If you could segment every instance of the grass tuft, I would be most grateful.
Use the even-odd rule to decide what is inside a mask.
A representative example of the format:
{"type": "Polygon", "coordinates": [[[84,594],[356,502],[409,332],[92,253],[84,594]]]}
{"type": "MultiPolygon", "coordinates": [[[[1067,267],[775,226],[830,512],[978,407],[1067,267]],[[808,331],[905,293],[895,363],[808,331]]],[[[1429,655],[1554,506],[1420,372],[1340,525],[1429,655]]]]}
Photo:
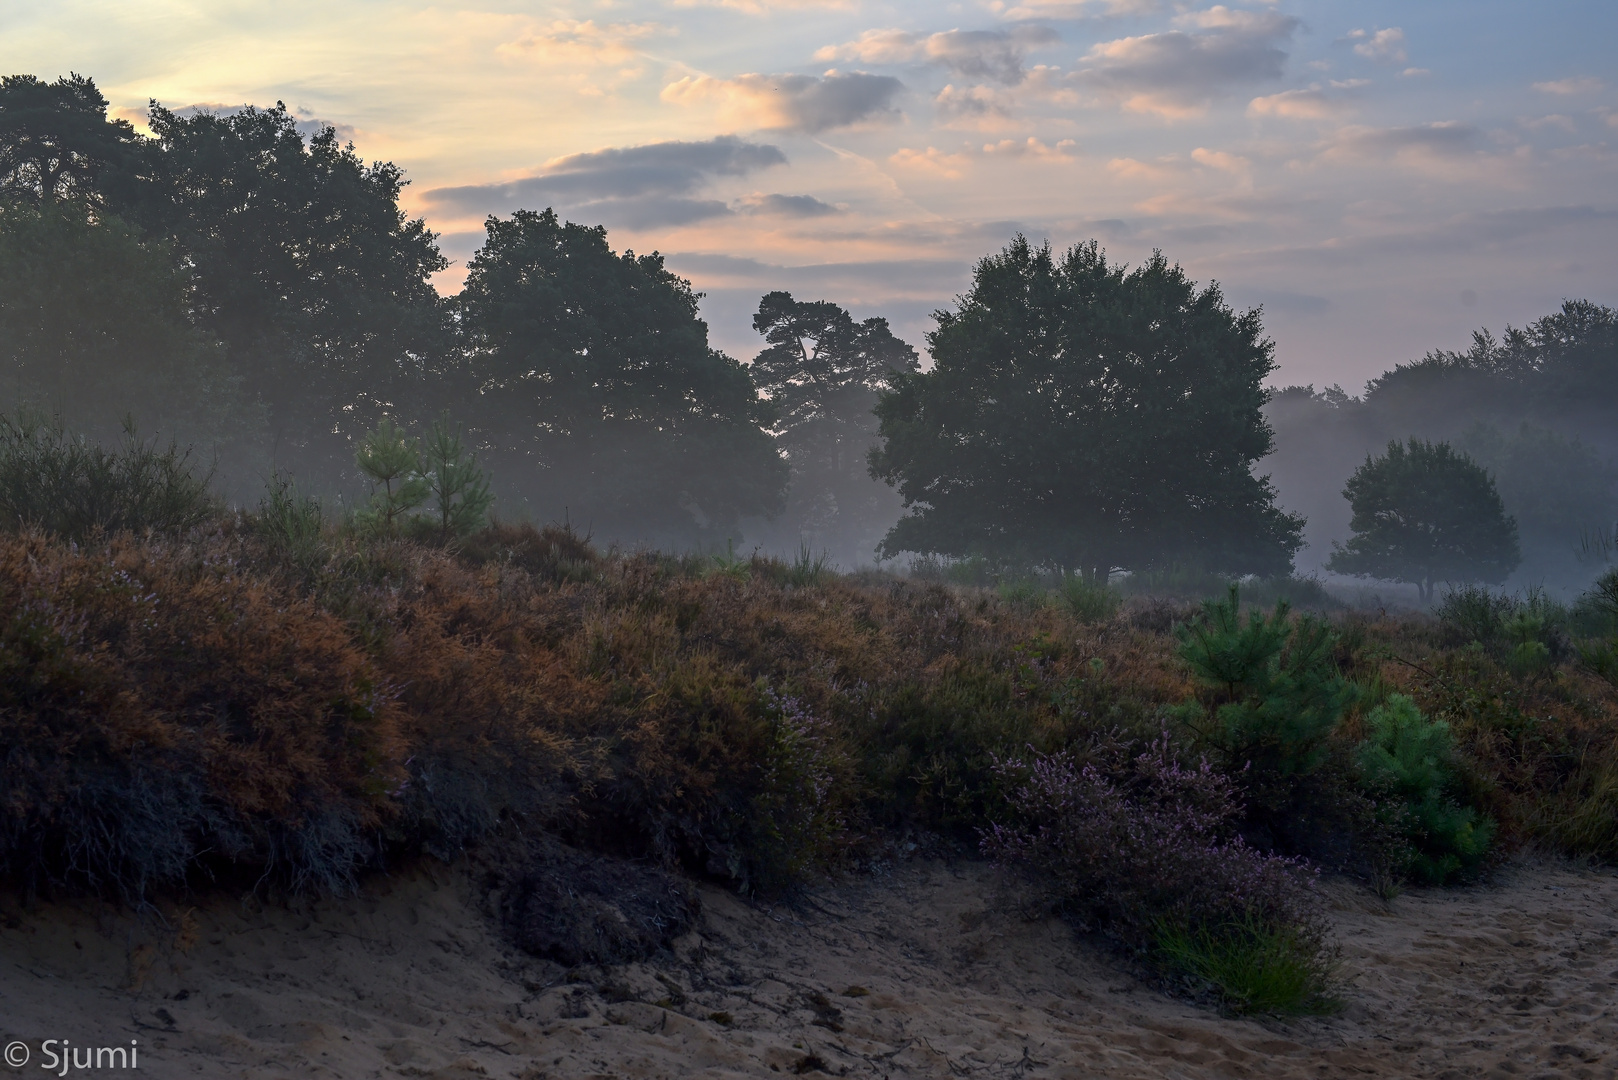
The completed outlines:
{"type": "Polygon", "coordinates": [[[1322,1015],[1338,1011],[1342,1004],[1334,994],[1337,978],[1336,953],[1326,952],[1292,927],[1248,921],[1211,928],[1191,929],[1164,921],[1158,927],[1152,957],[1166,973],[1187,983],[1193,988],[1212,992],[1226,1010],[1237,1015],[1322,1015]]]}

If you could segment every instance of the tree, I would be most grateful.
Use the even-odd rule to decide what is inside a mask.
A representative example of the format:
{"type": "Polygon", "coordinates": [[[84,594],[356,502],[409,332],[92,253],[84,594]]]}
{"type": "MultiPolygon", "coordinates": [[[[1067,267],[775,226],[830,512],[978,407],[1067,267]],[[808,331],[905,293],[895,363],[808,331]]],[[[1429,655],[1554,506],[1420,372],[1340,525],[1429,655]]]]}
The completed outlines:
{"type": "Polygon", "coordinates": [[[876,406],[884,445],[871,456],[872,474],[897,486],[909,511],[881,542],[885,557],[904,551],[985,556],[1084,572],[1103,581],[1112,570],[1158,568],[1178,561],[1236,573],[1284,573],[1300,543],[1301,521],[1276,508],[1272,486],[1250,468],[1271,449],[1271,434],[1261,414],[1274,345],[1264,338],[1259,310],[1234,314],[1214,284],[1201,290],[1158,252],[1136,271],[1110,264],[1094,242],[1072,248],[1058,264],[1047,245],[1036,250],[1020,235],[1001,253],[981,260],[958,310],[936,312],[937,328],[928,337],[935,365],[930,372],[900,374],[876,406]]]}
{"type": "Polygon", "coordinates": [[[762,297],[752,325],[769,343],[752,361],[753,378],[778,411],[773,432],[793,472],[785,516],[787,525],[815,548],[834,548],[868,560],[882,529],[897,516],[898,506],[888,489],[868,476],[867,455],[876,442],[877,422],[873,410],[879,394],[898,372],[915,372],[919,366],[914,349],[892,334],[885,318],[872,318],[859,322],[834,302],[798,302],[787,292],[772,292],[762,297]]]}
{"type": "Polygon", "coordinates": [[[498,460],[505,489],[522,494],[538,514],[574,519],[610,539],[702,544],[735,536],[741,515],[767,516],[779,512],[788,469],[762,428],[773,412],[759,396],[746,367],[710,347],[692,286],[666,269],[660,254],[613,253],[604,228],[564,223],[549,209],[486,220],[488,240],[471,262],[465,288],[457,302],[482,403],[481,430],[498,460]]]}
{"type": "Polygon", "coordinates": [[[21,204],[0,205],[0,411],[28,405],[55,416],[74,431],[102,441],[118,439],[128,419],[143,433],[155,433],[214,449],[223,443],[250,444],[257,432],[257,414],[243,402],[239,384],[218,342],[189,322],[190,281],[165,245],[148,242],[123,220],[105,213],[93,219],[79,202],[56,202],[36,208],[21,204]]]}
{"type": "Polygon", "coordinates": [[[1502,583],[1520,561],[1516,521],[1507,515],[1491,475],[1447,443],[1409,439],[1408,443],[1390,442],[1384,455],[1366,460],[1349,479],[1343,493],[1352,506],[1351,536],[1346,544],[1337,544],[1325,567],[1334,572],[1417,584],[1422,599],[1431,600],[1435,582],[1502,583]]]}
{"type": "Polygon", "coordinates": [[[0,197],[37,206],[69,200],[100,207],[107,189],[124,190],[133,178],[139,139],[127,120],[109,121],[106,116],[107,102],[91,79],[75,74],[48,83],[29,74],[0,77],[0,197]]]}
{"type": "Polygon", "coordinates": [[[194,270],[196,320],[225,343],[250,392],[266,407],[276,467],[292,464],[329,482],[348,473],[353,440],[389,410],[425,406],[430,376],[450,353],[444,307],[428,278],[447,264],[422,220],[408,220],[397,204],[405,180],[399,168],[383,161],[368,165],[327,126],[306,139],[285,107],[182,116],[154,103],[149,113],[154,138],[145,147],[144,179],[128,211],[149,232],[168,241],[194,270]]]}

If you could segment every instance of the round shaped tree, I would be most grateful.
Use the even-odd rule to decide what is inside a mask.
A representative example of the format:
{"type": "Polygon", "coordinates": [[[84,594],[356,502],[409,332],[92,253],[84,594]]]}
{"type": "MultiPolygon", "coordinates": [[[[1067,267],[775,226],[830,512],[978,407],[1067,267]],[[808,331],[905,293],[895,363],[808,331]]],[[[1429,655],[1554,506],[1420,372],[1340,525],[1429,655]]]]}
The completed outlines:
{"type": "Polygon", "coordinates": [[[1424,601],[1432,598],[1435,581],[1501,584],[1521,560],[1515,519],[1506,514],[1491,474],[1447,444],[1411,439],[1406,443],[1390,442],[1385,455],[1367,459],[1348,481],[1343,494],[1351,502],[1353,536],[1344,544],[1336,544],[1325,568],[1340,573],[1416,584],[1424,601]]]}

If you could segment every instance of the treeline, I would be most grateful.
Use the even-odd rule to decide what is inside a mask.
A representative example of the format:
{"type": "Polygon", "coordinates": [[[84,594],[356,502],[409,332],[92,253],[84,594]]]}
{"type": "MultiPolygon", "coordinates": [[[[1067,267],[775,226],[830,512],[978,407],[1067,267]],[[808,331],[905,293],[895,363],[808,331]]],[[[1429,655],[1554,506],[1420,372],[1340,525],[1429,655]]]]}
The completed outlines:
{"type": "Polygon", "coordinates": [[[1568,301],[1557,312],[1497,336],[1479,329],[1467,351],[1435,350],[1368,383],[1361,397],[1351,396],[1338,387],[1292,386],[1274,393],[1265,413],[1277,432],[1276,481],[1288,506],[1307,513],[1315,556],[1329,554],[1329,540],[1349,533],[1349,508],[1337,495],[1342,483],[1369,454],[1382,452],[1389,441],[1413,437],[1445,443],[1487,469],[1519,531],[1522,558],[1512,582],[1580,589],[1610,557],[1618,505],[1618,311],[1586,301],[1568,301]]]}
{"type": "Polygon", "coordinates": [[[490,218],[460,295],[440,297],[431,278],[447,266],[431,230],[399,209],[404,176],[392,163],[367,163],[328,126],[308,132],[284,106],[222,114],[151,106],[148,137],[108,115],[93,81],[76,75],[50,82],[19,75],[0,80],[0,409],[33,408],[98,441],[117,437],[122,424],[214,454],[218,483],[234,502],[252,505],[272,477],[358,506],[368,479],[355,454],[386,423],[419,433],[448,414],[493,482],[502,516],[573,523],[600,541],[713,550],[751,534],[856,562],[911,553],[1102,582],[1115,572],[1287,575],[1305,538],[1306,517],[1284,511],[1260,461],[1293,487],[1328,488],[1320,505],[1287,494],[1286,504],[1329,524],[1347,516],[1337,492],[1366,451],[1412,435],[1451,441],[1501,479],[1451,471],[1478,492],[1454,547],[1490,537],[1491,557],[1390,563],[1399,536],[1363,540],[1351,572],[1422,582],[1502,580],[1523,554],[1570,551],[1576,530],[1611,526],[1614,474],[1602,461],[1613,418],[1614,312],[1585,303],[1462,354],[1438,353],[1376,381],[1363,401],[1332,391],[1265,389],[1276,363],[1258,311],[1232,311],[1216,285],[1200,287],[1160,254],[1133,270],[1111,262],[1093,241],[1059,254],[1019,239],[976,265],[971,288],[929,333],[930,371],[880,317],[859,322],[837,305],[766,292],[753,322],[765,346],[749,364],[712,348],[694,290],[655,254],[613,251],[604,229],[561,221],[551,209],[490,218]]]}

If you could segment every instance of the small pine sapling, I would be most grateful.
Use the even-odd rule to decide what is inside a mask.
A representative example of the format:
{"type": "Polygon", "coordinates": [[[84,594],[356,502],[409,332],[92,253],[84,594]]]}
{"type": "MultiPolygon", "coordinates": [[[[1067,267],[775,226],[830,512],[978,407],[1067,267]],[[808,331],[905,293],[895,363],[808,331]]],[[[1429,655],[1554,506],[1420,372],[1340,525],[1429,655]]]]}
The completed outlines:
{"type": "Polygon", "coordinates": [[[365,436],[356,455],[356,462],[372,483],[371,505],[357,515],[362,525],[390,536],[399,528],[407,514],[426,500],[431,492],[427,478],[423,476],[418,446],[408,440],[406,432],[385,417],[379,425],[365,436]]]}
{"type": "Polygon", "coordinates": [[[423,480],[428,498],[432,500],[438,541],[445,544],[475,532],[485,524],[487,513],[494,500],[486,474],[477,466],[476,457],[464,448],[459,427],[445,414],[434,423],[423,448],[423,480]]]}
{"type": "Polygon", "coordinates": [[[1409,697],[1392,693],[1385,704],[1366,715],[1367,737],[1356,752],[1364,784],[1378,798],[1412,848],[1405,871],[1422,883],[1443,884],[1475,874],[1485,858],[1495,833],[1495,821],[1472,808],[1460,806],[1449,796],[1456,780],[1452,739],[1448,723],[1427,719],[1409,697]]]}

